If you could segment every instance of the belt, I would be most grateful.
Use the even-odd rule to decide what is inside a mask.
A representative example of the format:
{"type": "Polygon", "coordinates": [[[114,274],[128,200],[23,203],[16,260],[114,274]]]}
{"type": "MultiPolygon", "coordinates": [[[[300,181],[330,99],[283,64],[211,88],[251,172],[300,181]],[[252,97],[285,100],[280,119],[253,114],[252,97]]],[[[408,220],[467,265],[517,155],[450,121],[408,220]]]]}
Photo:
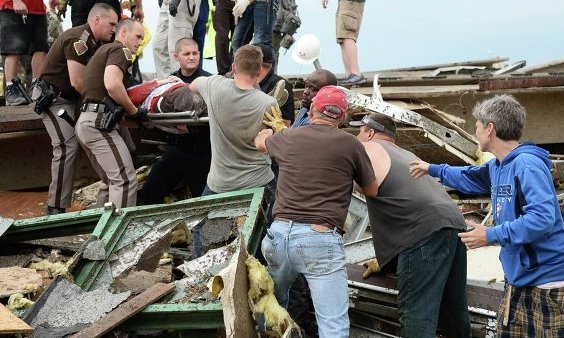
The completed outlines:
{"type": "Polygon", "coordinates": [[[81,111],[84,112],[90,112],[101,113],[105,111],[106,107],[106,105],[105,104],[97,103],[84,103],[81,107],[81,111]]]}
{"type": "Polygon", "coordinates": [[[276,218],[275,221],[281,221],[287,223],[292,223],[296,224],[309,225],[310,228],[314,231],[319,232],[336,231],[338,234],[343,235],[343,231],[338,227],[333,226],[329,225],[317,224],[297,223],[297,222],[281,218],[276,218]]]}

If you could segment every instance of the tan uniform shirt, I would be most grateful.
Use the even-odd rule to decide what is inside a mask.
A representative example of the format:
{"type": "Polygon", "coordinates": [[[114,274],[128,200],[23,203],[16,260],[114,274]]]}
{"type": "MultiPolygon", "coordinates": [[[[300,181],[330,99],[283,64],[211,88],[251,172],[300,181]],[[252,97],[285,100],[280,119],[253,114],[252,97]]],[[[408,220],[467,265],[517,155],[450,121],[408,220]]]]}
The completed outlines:
{"type": "Polygon", "coordinates": [[[80,98],[80,94],[72,87],[68,70],[67,60],[72,60],[77,62],[86,66],[88,62],[100,45],[95,41],[88,23],[84,25],[72,28],[65,31],[54,43],[47,55],[43,71],[41,76],[43,80],[60,90],[63,98],[70,100],[75,100],[80,98]]]}
{"type": "Polygon", "coordinates": [[[123,82],[125,87],[132,71],[132,52],[119,41],[116,41],[111,43],[101,46],[94,55],[86,67],[85,84],[85,88],[83,96],[83,102],[87,102],[100,103],[108,94],[104,84],[104,76],[105,68],[110,65],[116,65],[121,69],[124,75],[123,82]]]}

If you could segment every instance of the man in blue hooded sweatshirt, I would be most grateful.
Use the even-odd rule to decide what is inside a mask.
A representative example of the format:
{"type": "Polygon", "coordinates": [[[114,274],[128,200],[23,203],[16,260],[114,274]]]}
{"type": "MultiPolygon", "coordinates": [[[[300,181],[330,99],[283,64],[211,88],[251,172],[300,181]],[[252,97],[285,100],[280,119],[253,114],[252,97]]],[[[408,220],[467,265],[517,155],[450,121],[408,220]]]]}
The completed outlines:
{"type": "Polygon", "coordinates": [[[496,244],[501,246],[500,258],[506,279],[505,295],[498,312],[497,337],[564,337],[564,225],[550,171],[551,165],[547,152],[531,143],[519,143],[526,116],[525,110],[511,95],[500,95],[479,103],[472,112],[476,121],[476,134],[481,150],[492,153],[495,158],[481,166],[451,167],[445,164],[431,165],[419,160],[411,163],[410,171],[413,177],[419,178],[426,174],[439,178],[443,184],[468,194],[484,194],[490,192],[495,223],[495,227],[486,227],[473,222],[465,221],[473,230],[459,234],[468,249],[472,249],[496,244]]]}

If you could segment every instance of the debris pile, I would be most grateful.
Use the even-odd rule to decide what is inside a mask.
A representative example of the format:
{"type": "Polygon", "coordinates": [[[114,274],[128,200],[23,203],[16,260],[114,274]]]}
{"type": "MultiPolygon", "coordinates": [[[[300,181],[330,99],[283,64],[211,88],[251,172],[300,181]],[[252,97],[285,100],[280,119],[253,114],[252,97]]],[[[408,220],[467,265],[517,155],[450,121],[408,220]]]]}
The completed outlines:
{"type": "MultiPolygon", "coordinates": [[[[21,262],[28,267],[14,266],[0,268],[0,299],[12,296],[9,303],[32,329],[36,337],[61,337],[75,333],[82,337],[98,336],[101,331],[108,332],[120,325],[120,330],[155,329],[194,329],[205,323],[207,329],[222,329],[223,320],[200,319],[202,312],[211,318],[221,319],[221,302],[209,291],[208,282],[229,263],[234,254],[242,246],[252,252],[258,247],[258,235],[266,223],[262,209],[262,188],[183,201],[174,204],[116,209],[112,207],[11,222],[0,242],[15,243],[44,236],[44,229],[59,220],[57,227],[65,227],[67,235],[81,231],[80,227],[74,230],[73,225],[87,212],[93,225],[91,237],[73,254],[67,251],[55,250],[46,255],[40,250],[26,259],[21,255],[11,257],[10,263],[21,262]],[[192,240],[190,234],[193,227],[203,222],[202,233],[207,235],[202,257],[191,259],[192,240]],[[129,306],[117,307],[127,301],[137,305],[135,312],[128,312],[129,306]],[[215,229],[225,230],[226,236],[211,236],[215,229]],[[168,324],[158,319],[165,311],[168,324]],[[22,229],[28,230],[23,237],[17,236],[22,229]],[[115,326],[107,327],[106,322],[113,322],[115,326]],[[173,232],[177,238],[173,242],[173,232]]],[[[20,244],[14,244],[12,248],[21,248],[20,244]]],[[[0,259],[3,263],[9,260],[0,259]]]]}

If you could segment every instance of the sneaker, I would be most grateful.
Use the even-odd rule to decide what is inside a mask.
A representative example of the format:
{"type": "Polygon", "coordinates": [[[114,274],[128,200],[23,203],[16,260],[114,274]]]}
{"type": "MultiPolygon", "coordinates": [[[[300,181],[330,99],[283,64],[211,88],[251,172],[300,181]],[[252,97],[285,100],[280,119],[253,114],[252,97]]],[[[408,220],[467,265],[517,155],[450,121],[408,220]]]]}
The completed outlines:
{"type": "Polygon", "coordinates": [[[27,102],[17,86],[13,85],[6,85],[5,100],[5,105],[8,106],[16,106],[23,105],[27,104],[27,102]]]}
{"type": "Polygon", "coordinates": [[[350,74],[347,78],[337,83],[341,86],[350,86],[362,84],[366,82],[367,81],[363,74],[350,74]]]}
{"type": "Polygon", "coordinates": [[[282,79],[277,82],[277,83],[271,92],[267,93],[276,99],[278,104],[280,107],[284,105],[288,99],[288,93],[286,89],[285,90],[286,81],[282,79]]]}
{"type": "Polygon", "coordinates": [[[42,94],[42,91],[39,85],[37,84],[38,80],[38,79],[37,79],[33,81],[31,85],[31,92],[30,96],[31,98],[34,102],[38,100],[42,94]]]}

